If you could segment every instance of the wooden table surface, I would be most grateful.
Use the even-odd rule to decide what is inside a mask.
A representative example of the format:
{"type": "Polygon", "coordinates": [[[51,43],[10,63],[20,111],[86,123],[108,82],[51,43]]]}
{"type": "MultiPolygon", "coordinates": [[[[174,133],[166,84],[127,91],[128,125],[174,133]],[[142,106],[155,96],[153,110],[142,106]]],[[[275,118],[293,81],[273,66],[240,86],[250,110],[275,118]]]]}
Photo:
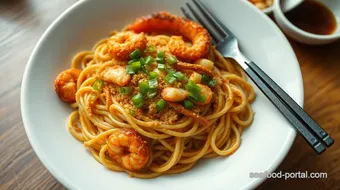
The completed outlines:
{"type": "MultiPolygon", "coordinates": [[[[41,35],[54,19],[77,0],[0,0],[0,102],[0,189],[65,189],[45,168],[33,151],[25,133],[20,112],[20,86],[25,66],[29,56],[41,35]]],[[[297,137],[288,155],[276,171],[291,172],[303,171],[316,172],[327,172],[328,179],[292,179],[288,180],[280,179],[268,179],[258,189],[339,189],[340,185],[340,147],[339,143],[340,135],[340,41],[329,45],[317,47],[312,47],[291,42],[301,66],[304,83],[305,110],[322,126],[326,129],[331,136],[338,141],[321,156],[316,155],[306,144],[301,137],[297,137]]]]}

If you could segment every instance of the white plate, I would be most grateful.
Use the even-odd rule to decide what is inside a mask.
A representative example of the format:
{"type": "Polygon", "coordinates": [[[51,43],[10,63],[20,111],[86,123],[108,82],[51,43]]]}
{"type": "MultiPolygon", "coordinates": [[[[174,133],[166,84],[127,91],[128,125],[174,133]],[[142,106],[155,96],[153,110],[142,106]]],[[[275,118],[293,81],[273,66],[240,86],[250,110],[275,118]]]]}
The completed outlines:
{"type": "MultiPolygon", "coordinates": [[[[146,180],[128,177],[125,173],[113,172],[98,163],[90,154],[83,145],[72,137],[66,127],[66,121],[71,109],[56,96],[53,89],[53,81],[59,72],[70,67],[71,59],[77,52],[90,49],[95,42],[108,35],[111,30],[118,29],[133,21],[136,17],[157,11],[164,10],[181,15],[179,7],[184,4],[184,0],[99,0],[87,0],[78,2],[62,14],[47,30],[38,42],[28,62],[23,79],[21,95],[21,111],[27,135],[37,155],[49,171],[65,186],[72,189],[134,189],[145,190],[168,189],[184,190],[193,189],[197,190],[216,189],[249,189],[259,185],[264,179],[249,178],[249,172],[273,171],[281,162],[290,148],[295,137],[296,132],[257,88],[258,95],[253,107],[256,113],[254,123],[242,134],[242,143],[239,149],[232,156],[225,158],[208,159],[200,162],[191,170],[185,173],[176,175],[168,175],[146,180]]],[[[231,0],[204,1],[205,3],[239,38],[242,49],[247,56],[253,60],[279,84],[301,105],[303,101],[303,88],[301,74],[297,60],[288,42],[282,33],[267,16],[247,2],[231,0]]]]}

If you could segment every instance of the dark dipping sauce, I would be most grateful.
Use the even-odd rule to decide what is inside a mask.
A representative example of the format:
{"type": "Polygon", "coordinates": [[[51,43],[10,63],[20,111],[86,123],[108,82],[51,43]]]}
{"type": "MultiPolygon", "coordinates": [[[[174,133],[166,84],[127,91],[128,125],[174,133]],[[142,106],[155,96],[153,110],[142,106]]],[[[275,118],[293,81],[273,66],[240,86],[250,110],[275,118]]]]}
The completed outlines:
{"type": "Polygon", "coordinates": [[[295,8],[285,14],[288,20],[292,23],[299,28],[303,30],[311,33],[323,35],[327,35],[331,34],[336,30],[337,26],[336,19],[334,15],[330,9],[325,5],[320,2],[312,0],[306,0],[295,8]]]}

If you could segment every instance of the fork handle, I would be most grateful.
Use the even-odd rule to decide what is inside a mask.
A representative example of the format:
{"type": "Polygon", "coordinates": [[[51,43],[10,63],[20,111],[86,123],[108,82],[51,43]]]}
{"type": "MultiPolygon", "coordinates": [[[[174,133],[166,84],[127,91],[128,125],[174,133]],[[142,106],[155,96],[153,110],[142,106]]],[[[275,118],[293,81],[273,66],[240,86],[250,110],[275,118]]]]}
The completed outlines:
{"type": "Polygon", "coordinates": [[[253,62],[250,62],[248,65],[252,70],[256,72],[259,77],[265,82],[267,86],[271,88],[274,93],[284,102],[285,102],[290,109],[305,123],[305,125],[309,126],[311,131],[328,147],[330,147],[334,142],[334,141],[325,130],[318,125],[297,103],[278,85],[260,68],[253,62]]]}
{"type": "MultiPolygon", "coordinates": [[[[318,138],[313,135],[307,128],[303,122],[292,112],[290,108],[287,107],[287,104],[282,101],[277,95],[266,83],[259,75],[256,71],[251,65],[255,65],[255,63],[248,63],[249,68],[244,69],[247,74],[265,95],[274,105],[286,118],[296,129],[304,138],[313,149],[319,154],[320,154],[325,151],[326,147],[320,142],[318,138]]],[[[262,73],[264,74],[263,70],[262,73]]]]}

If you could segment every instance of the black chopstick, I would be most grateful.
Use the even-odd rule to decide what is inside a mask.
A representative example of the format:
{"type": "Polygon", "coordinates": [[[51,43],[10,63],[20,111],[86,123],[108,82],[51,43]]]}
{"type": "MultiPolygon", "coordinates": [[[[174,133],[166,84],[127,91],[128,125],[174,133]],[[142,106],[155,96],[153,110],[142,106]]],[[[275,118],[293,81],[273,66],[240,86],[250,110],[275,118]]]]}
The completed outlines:
{"type": "Polygon", "coordinates": [[[255,64],[251,61],[248,65],[248,66],[253,69],[262,80],[266,83],[268,87],[270,87],[277,97],[281,99],[300,120],[304,122],[304,123],[311,131],[315,135],[328,147],[330,147],[334,142],[334,141],[325,130],[314,121],[297,103],[281,88],[261,69],[255,64]]]}
{"type": "Polygon", "coordinates": [[[286,107],[285,103],[282,102],[267,85],[258,75],[251,67],[244,69],[247,74],[258,87],[264,94],[273,104],[299,132],[313,149],[319,154],[320,154],[325,151],[326,148],[315,135],[311,133],[301,121],[291,112],[289,108],[286,107]]]}
{"type": "MultiPolygon", "coordinates": [[[[320,154],[326,150],[325,145],[321,143],[319,137],[314,135],[311,131],[310,127],[302,120],[299,118],[293,109],[289,107],[285,101],[281,99],[279,94],[272,88],[266,83],[269,82],[263,79],[266,78],[270,78],[259,68],[256,69],[253,65],[257,65],[252,62],[246,64],[250,67],[245,69],[246,73],[265,95],[273,104],[299,132],[313,149],[319,154],[320,154]],[[256,71],[261,70],[260,73],[256,71]]],[[[275,82],[270,86],[275,86],[283,91],[275,82]]],[[[335,141],[329,137],[333,142],[335,141]]]]}

